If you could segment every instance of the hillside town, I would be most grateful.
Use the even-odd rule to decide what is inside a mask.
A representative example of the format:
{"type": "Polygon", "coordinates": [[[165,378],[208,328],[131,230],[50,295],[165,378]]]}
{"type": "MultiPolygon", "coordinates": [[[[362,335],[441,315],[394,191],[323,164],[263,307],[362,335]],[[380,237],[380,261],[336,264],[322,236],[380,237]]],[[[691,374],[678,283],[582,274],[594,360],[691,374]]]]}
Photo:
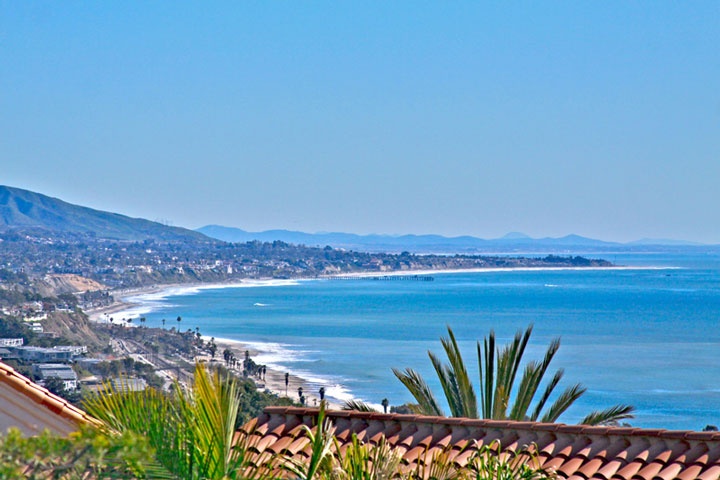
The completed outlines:
{"type": "Polygon", "coordinates": [[[146,328],[141,320],[104,318],[104,322],[90,322],[87,314],[115,305],[121,295],[134,289],[176,284],[238,282],[247,279],[309,278],[329,275],[376,274],[473,268],[572,266],[609,266],[608,262],[577,257],[548,256],[537,258],[452,255],[375,254],[334,249],[293,245],[282,242],[232,244],[211,239],[179,241],[117,241],[76,234],[13,229],[0,234],[0,358],[37,381],[60,394],[79,400],[84,392],[96,390],[103,381],[116,381],[122,375],[137,389],[149,385],[168,389],[174,380],[182,381],[190,374],[197,360],[219,361],[242,377],[255,381],[262,391],[263,382],[255,376],[258,368],[244,352],[225,353],[223,362],[216,358],[217,346],[203,340],[199,332],[168,325],[166,329],[146,328]],[[239,365],[235,358],[246,357],[239,365]]]}

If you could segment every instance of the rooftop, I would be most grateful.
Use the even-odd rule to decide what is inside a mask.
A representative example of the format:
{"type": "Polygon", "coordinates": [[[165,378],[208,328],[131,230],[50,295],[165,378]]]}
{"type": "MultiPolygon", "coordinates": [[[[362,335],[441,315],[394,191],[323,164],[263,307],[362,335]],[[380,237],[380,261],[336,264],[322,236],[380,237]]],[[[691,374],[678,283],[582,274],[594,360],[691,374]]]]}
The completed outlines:
{"type": "Polygon", "coordinates": [[[60,397],[50,392],[19,373],[9,366],[0,361],[0,433],[4,433],[11,427],[16,427],[27,434],[37,434],[46,428],[53,432],[65,435],[77,430],[80,424],[96,421],[87,414],[60,397]]]}
{"type": "MultiPolygon", "coordinates": [[[[504,450],[516,450],[532,445],[538,453],[540,466],[556,472],[559,478],[576,480],[593,479],[641,480],[650,479],[719,479],[720,475],[720,432],[673,431],[658,429],[608,427],[452,418],[329,410],[326,417],[335,425],[335,435],[341,447],[351,441],[354,432],[362,442],[376,443],[383,435],[394,449],[400,453],[411,468],[424,458],[432,458],[433,453],[446,449],[458,466],[464,466],[473,452],[468,447],[474,444],[485,445],[498,440],[504,450]]],[[[267,407],[263,414],[247,427],[255,426],[256,446],[259,452],[280,453],[309,458],[309,443],[302,435],[302,425],[312,426],[317,420],[318,409],[290,407],[267,407]]]]}

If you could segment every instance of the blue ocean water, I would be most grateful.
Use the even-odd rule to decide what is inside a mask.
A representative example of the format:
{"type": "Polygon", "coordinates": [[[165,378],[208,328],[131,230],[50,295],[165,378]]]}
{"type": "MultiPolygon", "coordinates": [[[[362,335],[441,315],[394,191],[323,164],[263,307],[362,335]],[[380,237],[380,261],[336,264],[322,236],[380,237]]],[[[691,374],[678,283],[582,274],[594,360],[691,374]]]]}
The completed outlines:
{"type": "Polygon", "coordinates": [[[178,315],[182,317],[182,329],[199,327],[204,335],[250,342],[262,352],[255,360],[308,379],[314,389],[324,385],[329,395],[339,399],[355,397],[376,405],[386,397],[393,406],[413,400],[390,369],[410,367],[421,372],[439,393],[426,351],[442,352],[439,340],[449,324],[457,336],[473,378],[477,378],[476,342],[493,329],[503,344],[519,329],[535,324],[527,359],[540,358],[551,339],[560,336],[562,344],[552,366],[565,369],[564,385],[581,382],[589,391],[559,420],[574,424],[590,411],[617,403],[632,404],[638,409],[632,425],[644,427],[699,430],[707,424],[720,424],[720,254],[669,255],[665,254],[627,255],[604,255],[605,259],[640,269],[504,271],[434,274],[434,282],[351,280],[315,280],[267,283],[247,288],[184,289],[141,298],[148,326],[160,326],[162,317],[168,319],[168,329],[178,315]]]}

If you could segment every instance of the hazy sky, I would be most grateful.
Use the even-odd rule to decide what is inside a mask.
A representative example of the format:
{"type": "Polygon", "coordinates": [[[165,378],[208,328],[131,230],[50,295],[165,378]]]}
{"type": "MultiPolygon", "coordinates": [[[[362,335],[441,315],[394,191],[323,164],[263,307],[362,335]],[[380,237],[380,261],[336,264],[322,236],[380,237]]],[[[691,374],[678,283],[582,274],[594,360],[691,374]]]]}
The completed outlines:
{"type": "Polygon", "coordinates": [[[276,228],[364,233],[412,233],[469,234],[489,238],[517,230],[536,237],[578,234],[620,242],[645,237],[684,239],[720,243],[720,2],[716,1],[370,2],[33,2],[0,0],[0,184],[35,190],[74,203],[193,228],[213,223],[253,230],[276,228]]]}

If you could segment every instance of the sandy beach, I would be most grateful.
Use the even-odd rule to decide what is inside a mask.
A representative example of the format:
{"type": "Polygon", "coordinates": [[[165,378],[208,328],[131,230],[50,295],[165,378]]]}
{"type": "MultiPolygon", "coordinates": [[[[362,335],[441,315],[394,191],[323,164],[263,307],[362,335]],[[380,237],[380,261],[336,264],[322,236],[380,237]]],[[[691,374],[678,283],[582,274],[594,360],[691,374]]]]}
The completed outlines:
{"type": "MultiPolygon", "coordinates": [[[[303,378],[290,374],[288,378],[288,386],[285,385],[285,372],[275,369],[268,368],[265,376],[263,380],[256,380],[259,389],[266,390],[281,397],[288,397],[297,402],[299,401],[298,388],[301,387],[308,406],[317,406],[320,400],[319,389],[303,378]]],[[[216,360],[222,361],[222,353],[227,347],[234,352],[236,358],[244,358],[245,352],[248,351],[251,359],[257,355],[258,351],[243,342],[229,339],[215,338],[214,340],[218,348],[216,356],[216,360]]],[[[340,402],[330,398],[326,398],[329,408],[338,409],[342,406],[340,402]]],[[[211,337],[204,336],[203,339],[208,342],[211,337]]]]}
{"type": "MultiPolygon", "coordinates": [[[[157,294],[159,298],[174,291],[183,292],[199,289],[228,288],[278,284],[276,280],[264,279],[239,281],[238,282],[211,284],[174,284],[126,290],[114,291],[112,293],[116,299],[114,303],[105,307],[94,309],[86,312],[92,321],[105,322],[112,318],[115,323],[124,323],[126,318],[137,318],[143,315],[142,302],[134,301],[134,297],[157,294]]],[[[572,270],[648,269],[653,267],[520,267],[516,268],[484,268],[457,270],[424,270],[381,272],[365,272],[318,277],[320,279],[327,279],[350,277],[361,277],[366,278],[392,276],[435,275],[440,274],[543,270],[547,271],[572,270]]],[[[302,387],[309,406],[315,405],[319,400],[319,384],[314,384],[296,375],[290,375],[286,394],[285,371],[269,367],[264,380],[257,380],[258,387],[283,397],[287,396],[298,402],[298,388],[302,387]]],[[[256,345],[232,339],[215,338],[215,342],[218,346],[218,353],[215,360],[222,362],[222,353],[225,348],[231,349],[237,358],[243,358],[247,350],[253,359],[267,352],[259,351],[256,345]]],[[[329,398],[332,408],[340,408],[342,400],[329,398]]],[[[290,283],[302,279],[286,281],[290,283]]],[[[206,342],[211,337],[205,337],[206,342]]]]}
{"type": "MultiPolygon", "coordinates": [[[[113,303],[107,306],[90,309],[85,312],[90,321],[104,323],[111,320],[117,324],[127,324],[127,319],[131,318],[135,319],[140,316],[138,308],[142,304],[133,301],[134,297],[145,295],[160,294],[178,289],[185,290],[199,288],[203,289],[261,285],[269,285],[274,280],[268,279],[259,279],[240,282],[209,284],[196,283],[192,284],[170,284],[160,286],[156,285],[142,288],[117,290],[111,292],[115,299],[113,303]]],[[[285,372],[274,369],[268,368],[263,380],[254,379],[261,390],[267,390],[281,397],[288,397],[297,402],[299,401],[298,390],[301,387],[308,406],[315,406],[320,402],[319,388],[301,377],[290,374],[287,388],[285,384],[285,372]]],[[[213,339],[218,347],[215,361],[223,362],[222,353],[226,348],[231,349],[237,358],[244,358],[246,350],[250,353],[251,358],[256,357],[259,353],[256,347],[232,339],[217,338],[213,339]]],[[[341,409],[341,402],[327,397],[329,408],[341,409]]],[[[212,337],[204,336],[204,341],[209,341],[212,337]]],[[[210,361],[210,357],[201,357],[202,360],[210,361]]]]}

